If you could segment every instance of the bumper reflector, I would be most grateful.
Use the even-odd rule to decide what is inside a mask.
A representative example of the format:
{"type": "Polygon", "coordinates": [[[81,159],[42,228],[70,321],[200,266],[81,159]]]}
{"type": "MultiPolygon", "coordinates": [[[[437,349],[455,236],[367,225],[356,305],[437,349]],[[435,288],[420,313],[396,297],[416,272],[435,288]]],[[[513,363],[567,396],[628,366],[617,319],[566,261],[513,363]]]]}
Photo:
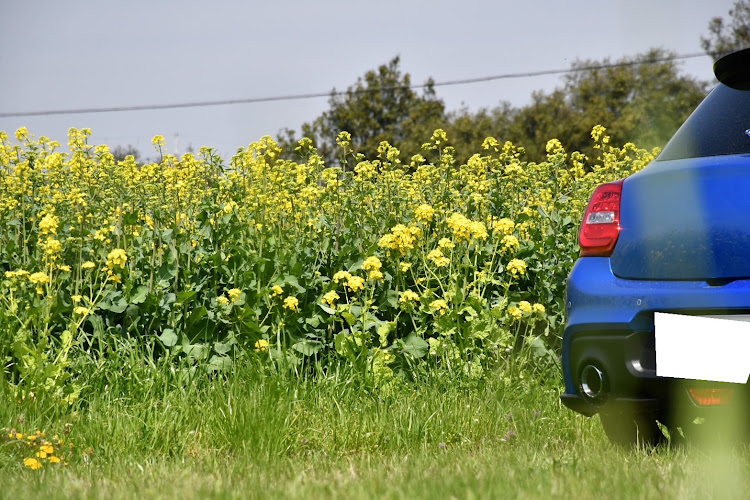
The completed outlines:
{"type": "Polygon", "coordinates": [[[701,406],[713,406],[730,404],[734,395],[734,388],[690,388],[688,392],[695,403],[701,406]]]}

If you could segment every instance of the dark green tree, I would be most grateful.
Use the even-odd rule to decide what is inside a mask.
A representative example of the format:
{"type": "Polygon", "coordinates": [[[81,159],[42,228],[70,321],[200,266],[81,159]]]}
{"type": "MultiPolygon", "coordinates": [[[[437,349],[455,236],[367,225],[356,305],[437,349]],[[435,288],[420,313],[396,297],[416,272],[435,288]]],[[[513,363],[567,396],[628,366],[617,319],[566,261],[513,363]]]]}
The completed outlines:
{"type": "Polygon", "coordinates": [[[708,25],[708,35],[700,38],[702,48],[716,60],[723,55],[741,49],[750,47],[750,0],[738,0],[729,11],[729,20],[727,21],[720,17],[716,17],[711,20],[708,25]]]}
{"type": "MultiPolygon", "coordinates": [[[[351,147],[355,153],[362,153],[370,158],[375,158],[380,141],[386,141],[399,148],[405,153],[412,154],[419,152],[421,144],[428,140],[435,128],[439,128],[444,120],[444,102],[436,97],[432,79],[425,84],[420,95],[412,87],[410,74],[402,73],[399,66],[399,57],[395,57],[388,64],[382,65],[376,70],[368,72],[344,92],[333,90],[329,99],[330,108],[312,122],[303,124],[301,128],[301,135],[310,138],[328,164],[336,164],[340,153],[336,144],[336,138],[339,132],[346,131],[352,135],[351,147]]],[[[293,151],[296,133],[286,128],[282,133],[280,141],[286,152],[293,151]]]]}
{"type": "MultiPolygon", "coordinates": [[[[470,140],[464,137],[462,141],[475,145],[487,135],[492,135],[501,141],[508,140],[525,148],[531,161],[544,158],[546,141],[557,137],[568,150],[578,150],[590,155],[597,153],[592,147],[590,132],[596,124],[604,125],[615,144],[633,142],[642,147],[663,146],[706,94],[706,83],[680,72],[677,62],[670,59],[674,54],[661,50],[652,50],[646,53],[612,62],[607,59],[600,61],[580,61],[573,64],[572,71],[564,76],[562,86],[550,92],[534,91],[530,105],[519,108],[509,108],[506,104],[490,112],[473,117],[477,136],[470,140]],[[488,115],[492,117],[486,125],[488,115]]],[[[452,115],[454,120],[446,127],[450,139],[453,126],[468,117],[452,115]]],[[[463,130],[471,129],[464,125],[463,130]]]]}
{"type": "Polygon", "coordinates": [[[122,161],[128,156],[132,155],[138,163],[140,159],[140,151],[135,147],[131,145],[124,146],[118,145],[111,150],[111,152],[115,158],[116,161],[122,161]]]}

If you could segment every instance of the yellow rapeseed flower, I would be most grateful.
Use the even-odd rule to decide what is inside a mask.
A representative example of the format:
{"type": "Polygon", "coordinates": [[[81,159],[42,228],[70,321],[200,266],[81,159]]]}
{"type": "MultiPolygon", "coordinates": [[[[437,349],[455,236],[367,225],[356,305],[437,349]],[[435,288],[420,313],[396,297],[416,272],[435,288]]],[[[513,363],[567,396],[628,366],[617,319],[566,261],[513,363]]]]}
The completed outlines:
{"type": "Polygon", "coordinates": [[[350,276],[347,281],[346,286],[353,292],[359,291],[364,289],[364,285],[365,281],[362,277],[356,276],[350,276]]]}
{"type": "Polygon", "coordinates": [[[506,267],[506,270],[509,271],[512,277],[517,277],[526,274],[527,265],[523,260],[515,258],[510,261],[506,267]]]}
{"type": "Polygon", "coordinates": [[[340,297],[333,289],[325,294],[321,300],[322,303],[327,304],[330,306],[334,306],[336,299],[337,301],[340,297]]]}
{"type": "Polygon", "coordinates": [[[112,270],[115,266],[120,267],[124,267],[128,257],[125,250],[117,248],[113,250],[108,254],[107,259],[107,266],[112,270]]]}
{"type": "Polygon", "coordinates": [[[257,352],[262,352],[264,353],[269,351],[269,347],[270,345],[268,340],[264,339],[259,339],[259,340],[255,342],[254,347],[255,347],[254,351],[257,352]]]}
{"type": "Polygon", "coordinates": [[[227,294],[232,303],[234,303],[240,300],[241,296],[241,290],[237,288],[234,288],[227,291],[227,294]]]}
{"type": "Polygon", "coordinates": [[[367,271],[370,270],[380,270],[382,266],[380,259],[376,256],[371,256],[364,260],[361,268],[367,271]]]}
{"type": "Polygon", "coordinates": [[[29,277],[29,281],[34,284],[41,285],[49,283],[49,277],[46,273],[42,272],[34,272],[29,277]]]}
{"type": "Polygon", "coordinates": [[[441,238],[438,243],[438,246],[442,249],[449,250],[454,248],[455,246],[453,242],[448,238],[441,238]]]}
{"type": "Polygon", "coordinates": [[[401,293],[400,299],[399,297],[399,302],[404,303],[412,302],[420,300],[419,299],[419,295],[416,293],[410,290],[406,290],[401,293]]]}
{"type": "Polygon", "coordinates": [[[382,272],[378,270],[374,269],[368,274],[368,276],[367,280],[376,281],[382,280],[384,276],[382,272]]]}
{"type": "Polygon", "coordinates": [[[299,302],[297,298],[292,296],[289,296],[284,299],[283,307],[292,311],[297,311],[298,309],[299,302]]]}
{"type": "Polygon", "coordinates": [[[40,235],[57,234],[57,230],[59,223],[59,218],[52,214],[48,214],[43,217],[39,223],[40,235]]]}
{"type": "Polygon", "coordinates": [[[229,301],[229,300],[226,296],[222,295],[216,298],[216,302],[221,306],[225,306],[228,305],[229,301]]]}
{"type": "Polygon", "coordinates": [[[430,304],[430,308],[434,310],[436,312],[441,315],[446,313],[445,312],[448,310],[448,306],[445,300],[441,299],[437,299],[439,300],[432,301],[430,304]]]}
{"type": "Polygon", "coordinates": [[[338,283],[343,280],[347,280],[351,278],[351,274],[349,272],[345,271],[339,271],[334,274],[333,279],[334,282],[338,283]]]}
{"type": "Polygon", "coordinates": [[[518,239],[513,235],[505,235],[501,241],[501,246],[504,251],[514,252],[518,250],[520,246],[518,239]]]}
{"type": "Polygon", "coordinates": [[[48,236],[47,240],[41,245],[43,250],[46,255],[50,256],[54,256],[62,250],[62,246],[60,241],[50,236],[48,236]]]}
{"type": "Polygon", "coordinates": [[[283,287],[277,284],[272,287],[273,296],[279,296],[283,294],[283,287]]]}
{"type": "Polygon", "coordinates": [[[81,268],[85,270],[90,270],[96,267],[96,265],[94,262],[90,261],[87,261],[81,264],[81,268]]]}
{"type": "Polygon", "coordinates": [[[431,222],[435,214],[435,210],[429,205],[425,204],[420,204],[415,210],[415,218],[422,222],[431,222]]]}

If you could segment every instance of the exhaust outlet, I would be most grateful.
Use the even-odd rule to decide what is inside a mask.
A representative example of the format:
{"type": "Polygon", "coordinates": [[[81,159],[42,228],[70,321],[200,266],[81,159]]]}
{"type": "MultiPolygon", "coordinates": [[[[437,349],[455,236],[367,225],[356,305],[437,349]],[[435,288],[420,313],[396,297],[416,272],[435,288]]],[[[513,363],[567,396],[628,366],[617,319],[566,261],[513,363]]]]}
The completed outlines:
{"type": "Polygon", "coordinates": [[[592,402],[601,403],[606,399],[608,389],[606,377],[602,370],[592,364],[588,364],[581,370],[580,379],[580,388],[585,397],[592,402]]]}

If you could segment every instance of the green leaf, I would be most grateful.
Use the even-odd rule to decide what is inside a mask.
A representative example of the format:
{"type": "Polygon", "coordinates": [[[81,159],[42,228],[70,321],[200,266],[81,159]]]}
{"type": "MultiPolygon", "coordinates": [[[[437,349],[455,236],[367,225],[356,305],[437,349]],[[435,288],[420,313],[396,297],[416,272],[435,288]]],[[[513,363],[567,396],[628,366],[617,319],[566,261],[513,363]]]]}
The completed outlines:
{"type": "Polygon", "coordinates": [[[292,349],[306,356],[310,356],[314,355],[318,353],[322,347],[322,343],[312,340],[304,339],[292,345],[292,349]]]}
{"type": "Polygon", "coordinates": [[[341,315],[347,322],[350,326],[354,326],[357,321],[357,318],[351,313],[347,311],[345,311],[341,313],[341,315]]]}
{"type": "Polygon", "coordinates": [[[172,347],[177,344],[178,338],[176,334],[173,329],[165,329],[162,334],[158,337],[161,342],[167,347],[172,347]]]}
{"type": "Polygon", "coordinates": [[[213,348],[215,352],[222,355],[226,354],[230,352],[232,348],[233,342],[230,341],[230,342],[223,343],[225,342],[215,342],[214,344],[214,348],[213,348]]]}
{"type": "Polygon", "coordinates": [[[183,305],[188,303],[194,299],[197,295],[197,292],[193,290],[185,291],[176,293],[176,301],[177,305],[183,305]]]}
{"type": "Polygon", "coordinates": [[[332,315],[336,314],[336,309],[329,307],[321,303],[318,304],[318,305],[322,310],[330,315],[332,315]]]}
{"type": "Polygon", "coordinates": [[[403,352],[408,354],[415,358],[421,358],[425,356],[429,348],[429,344],[423,339],[414,333],[413,332],[403,340],[402,343],[403,344],[402,351],[403,352]]]}
{"type": "Polygon", "coordinates": [[[146,299],[148,295],[148,287],[141,285],[135,291],[131,296],[130,301],[131,304],[142,304],[146,299]]]}
{"type": "Polygon", "coordinates": [[[303,293],[307,290],[300,285],[296,276],[292,275],[285,275],[281,283],[284,284],[288,284],[292,286],[296,289],[298,293],[303,293]]]}

